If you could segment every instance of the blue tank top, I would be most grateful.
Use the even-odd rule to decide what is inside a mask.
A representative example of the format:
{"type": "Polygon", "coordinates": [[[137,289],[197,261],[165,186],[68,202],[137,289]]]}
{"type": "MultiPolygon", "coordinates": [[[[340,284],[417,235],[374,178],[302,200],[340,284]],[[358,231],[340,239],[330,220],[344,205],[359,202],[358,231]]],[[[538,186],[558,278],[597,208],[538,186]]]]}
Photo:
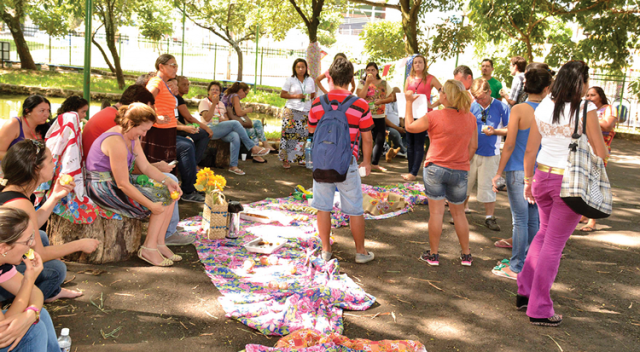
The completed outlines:
{"type": "Polygon", "coordinates": [[[20,130],[19,136],[10,143],[9,148],[13,146],[15,144],[25,139],[25,137],[24,132],[22,127],[22,123],[21,119],[17,117],[12,117],[14,118],[18,121],[20,130]]]}
{"type": "MultiPolygon", "coordinates": [[[[505,167],[505,171],[524,171],[524,166],[523,161],[530,131],[530,128],[526,128],[528,129],[518,130],[517,133],[515,146],[510,158],[505,167]]],[[[535,110],[539,104],[534,102],[526,101],[525,103],[531,106],[535,110]]],[[[532,123],[536,123],[533,120],[532,123]]]]}

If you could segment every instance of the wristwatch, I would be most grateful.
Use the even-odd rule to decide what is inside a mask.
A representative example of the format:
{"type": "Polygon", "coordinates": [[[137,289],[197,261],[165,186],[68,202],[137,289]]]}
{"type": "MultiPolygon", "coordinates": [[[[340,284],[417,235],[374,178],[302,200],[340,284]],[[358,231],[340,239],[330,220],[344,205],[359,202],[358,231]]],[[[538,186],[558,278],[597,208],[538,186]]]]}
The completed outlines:
{"type": "Polygon", "coordinates": [[[36,321],[32,324],[35,325],[39,322],[40,318],[40,310],[34,306],[28,306],[24,311],[30,310],[34,311],[36,316],[36,321]]]}

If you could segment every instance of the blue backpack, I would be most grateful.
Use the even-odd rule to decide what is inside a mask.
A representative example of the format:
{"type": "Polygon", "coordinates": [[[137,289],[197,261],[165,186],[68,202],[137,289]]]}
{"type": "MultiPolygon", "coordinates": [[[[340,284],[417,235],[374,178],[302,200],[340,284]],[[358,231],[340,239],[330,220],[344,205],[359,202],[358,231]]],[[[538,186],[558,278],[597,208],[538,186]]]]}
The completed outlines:
{"type": "Polygon", "coordinates": [[[349,125],[346,113],[348,108],[359,98],[353,95],[347,96],[341,104],[335,100],[329,102],[328,95],[319,98],[324,110],[324,114],[320,119],[314,133],[314,141],[312,149],[313,163],[313,177],[315,181],[323,183],[333,183],[345,181],[353,156],[353,152],[354,146],[351,145],[349,125]],[[334,110],[332,104],[337,104],[338,108],[334,110]]]}

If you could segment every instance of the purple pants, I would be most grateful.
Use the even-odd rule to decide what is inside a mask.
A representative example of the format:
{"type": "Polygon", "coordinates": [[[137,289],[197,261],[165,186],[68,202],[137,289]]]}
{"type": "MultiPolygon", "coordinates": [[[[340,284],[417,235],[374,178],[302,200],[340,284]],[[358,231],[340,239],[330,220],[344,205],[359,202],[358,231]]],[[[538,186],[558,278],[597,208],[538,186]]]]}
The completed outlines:
{"type": "Polygon", "coordinates": [[[531,244],[522,270],[517,276],[518,294],[529,298],[527,316],[534,318],[551,318],[554,314],[553,303],[550,296],[550,291],[557,274],[563,249],[567,241],[582,217],[570,209],[561,199],[559,195],[563,176],[535,170],[532,186],[532,193],[538,206],[539,213],[540,227],[531,244]]]}

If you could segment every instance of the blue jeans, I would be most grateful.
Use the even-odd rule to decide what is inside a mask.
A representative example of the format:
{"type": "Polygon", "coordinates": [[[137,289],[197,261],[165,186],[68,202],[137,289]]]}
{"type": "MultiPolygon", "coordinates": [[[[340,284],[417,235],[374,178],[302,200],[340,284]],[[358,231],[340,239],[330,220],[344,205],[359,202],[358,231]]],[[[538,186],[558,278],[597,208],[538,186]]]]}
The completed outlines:
{"type": "MultiPolygon", "coordinates": [[[[65,264],[59,260],[49,260],[51,261],[44,262],[42,271],[36,279],[35,284],[42,292],[45,300],[54,297],[60,293],[61,289],[61,284],[65,281],[67,269],[65,264]]],[[[13,300],[14,295],[0,287],[0,301],[13,300]]],[[[47,235],[44,231],[40,230],[39,233],[44,247],[49,246],[49,240],[47,235]]],[[[15,267],[20,273],[24,274],[26,267],[23,262],[15,267]]]]}
{"type": "Polygon", "coordinates": [[[178,136],[187,137],[194,143],[195,147],[195,155],[196,163],[200,163],[207,149],[208,143],[210,139],[208,133],[201,128],[198,133],[194,134],[181,133],[180,130],[178,136]]]}
{"type": "Polygon", "coordinates": [[[389,131],[389,137],[388,135],[389,140],[393,146],[393,147],[398,148],[399,146],[401,154],[402,153],[406,153],[407,149],[404,144],[402,135],[395,129],[388,127],[387,126],[386,130],[389,131]]]}
{"type": "Polygon", "coordinates": [[[233,120],[231,121],[224,121],[215,125],[209,124],[208,126],[212,129],[213,133],[211,140],[221,139],[226,142],[230,143],[230,167],[237,167],[240,148],[240,142],[242,142],[247,149],[250,150],[256,145],[249,137],[246,131],[238,121],[233,120]]]}
{"type": "Polygon", "coordinates": [[[193,141],[189,140],[187,137],[177,136],[176,141],[176,149],[178,161],[177,167],[180,173],[182,180],[181,187],[183,192],[186,194],[192,193],[196,191],[194,185],[196,181],[197,166],[196,153],[196,147],[193,141]]]}
{"type": "MultiPolygon", "coordinates": [[[[50,316],[43,306],[40,313],[40,321],[36,324],[31,326],[16,347],[11,351],[20,352],[60,352],[60,348],[58,344],[55,329],[50,316]]],[[[7,346],[7,347],[0,349],[0,352],[7,352],[11,345],[7,346]]]]}
{"type": "MultiPolygon", "coordinates": [[[[170,223],[167,229],[167,231],[165,237],[166,238],[170,236],[176,231],[178,223],[180,219],[179,214],[179,208],[177,204],[174,207],[174,208],[170,223]]],[[[164,173],[164,175],[169,177],[176,182],[178,182],[178,179],[172,174],[168,173],[164,173]]]]}
{"type": "Polygon", "coordinates": [[[425,150],[426,130],[425,132],[415,133],[406,132],[407,145],[408,172],[416,177],[417,175],[425,155],[425,150]]]}
{"type": "Polygon", "coordinates": [[[355,158],[353,158],[352,163],[349,167],[345,181],[338,183],[324,183],[313,181],[313,190],[314,196],[310,202],[310,206],[320,211],[332,212],[334,205],[334,200],[336,187],[340,195],[340,208],[343,213],[350,216],[361,216],[364,214],[363,205],[363,195],[361,185],[361,179],[358,170],[359,167],[355,158]]]}
{"type": "Polygon", "coordinates": [[[253,125],[254,126],[250,128],[246,128],[247,134],[252,141],[256,144],[257,144],[261,141],[266,141],[266,137],[264,133],[264,129],[261,121],[259,120],[252,120],[253,125]]]}
{"type": "Polygon", "coordinates": [[[430,162],[423,170],[423,180],[425,187],[425,193],[428,198],[434,200],[440,200],[445,199],[452,204],[463,204],[466,198],[468,176],[468,172],[463,170],[456,170],[439,166],[430,162]]]}
{"type": "Polygon", "coordinates": [[[524,171],[506,171],[506,179],[507,191],[512,214],[513,231],[512,234],[513,243],[512,248],[512,255],[510,263],[510,269],[515,273],[521,273],[529,247],[539,229],[539,219],[538,208],[536,204],[529,204],[524,197],[523,193],[524,189],[524,171]]]}

